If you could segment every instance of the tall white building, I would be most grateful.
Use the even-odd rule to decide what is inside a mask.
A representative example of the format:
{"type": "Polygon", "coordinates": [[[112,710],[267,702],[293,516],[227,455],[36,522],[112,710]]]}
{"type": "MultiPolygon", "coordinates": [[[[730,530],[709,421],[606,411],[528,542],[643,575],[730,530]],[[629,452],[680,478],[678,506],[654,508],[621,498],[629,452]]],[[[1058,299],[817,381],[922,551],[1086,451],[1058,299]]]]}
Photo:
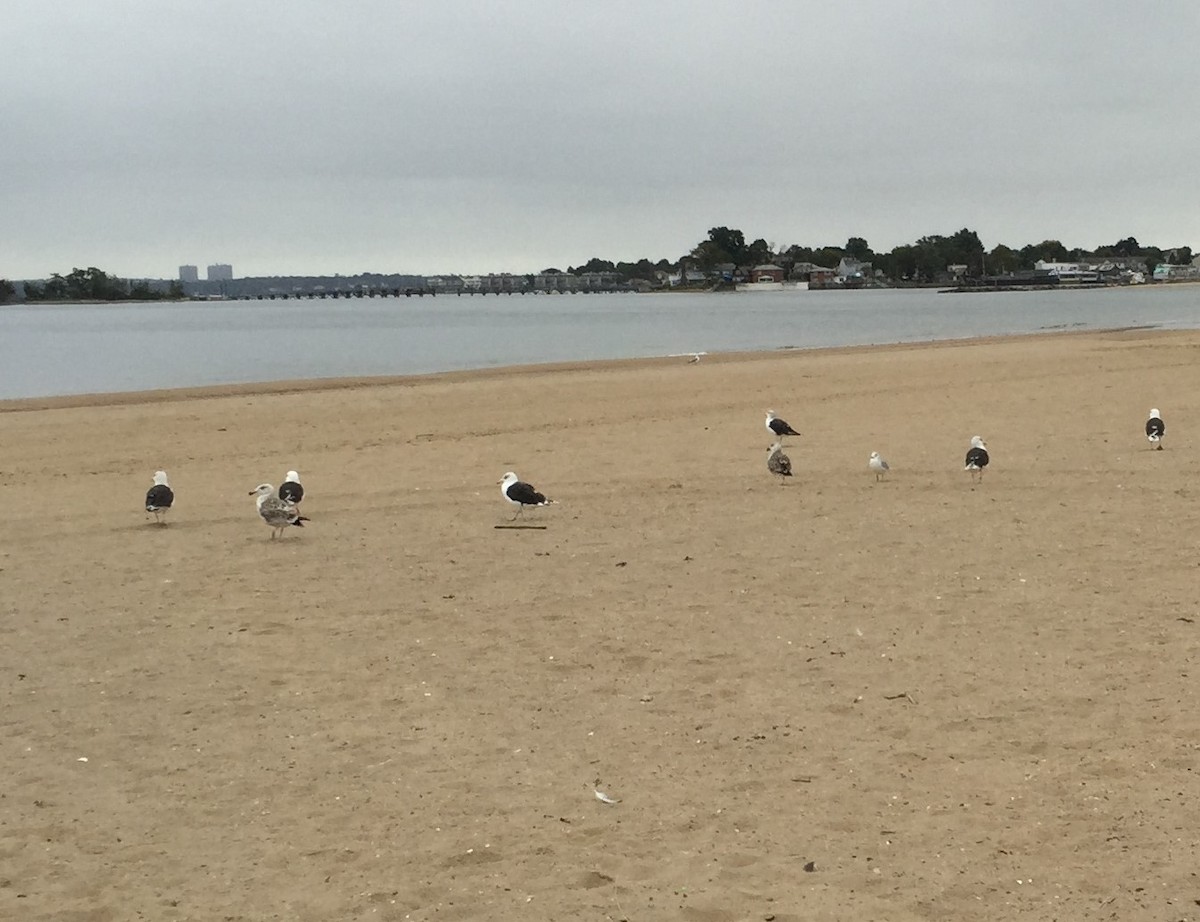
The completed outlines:
{"type": "Polygon", "coordinates": [[[197,282],[199,279],[197,266],[193,265],[181,265],[179,268],[179,280],[182,282],[197,282]]]}
{"type": "Polygon", "coordinates": [[[229,280],[233,280],[233,273],[232,266],[228,264],[212,264],[207,267],[207,279],[210,281],[229,280]]]}

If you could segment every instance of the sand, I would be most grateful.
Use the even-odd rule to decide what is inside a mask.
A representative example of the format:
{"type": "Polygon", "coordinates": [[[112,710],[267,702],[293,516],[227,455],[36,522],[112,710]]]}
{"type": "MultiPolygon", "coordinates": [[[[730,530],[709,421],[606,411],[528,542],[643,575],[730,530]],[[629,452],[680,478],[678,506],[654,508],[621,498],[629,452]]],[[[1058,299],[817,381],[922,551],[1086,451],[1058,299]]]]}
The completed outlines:
{"type": "Polygon", "coordinates": [[[1200,919],[1200,713],[1196,707],[1200,506],[1193,483],[1200,417],[1200,332],[1125,331],[944,344],[547,367],[390,381],[333,382],[0,404],[0,649],[4,770],[0,786],[0,918],[19,920],[433,920],[568,919],[799,920],[1200,919]],[[246,493],[295,467],[305,480],[307,525],[274,542],[246,493]],[[495,482],[510,468],[558,501],[513,530],[495,482]],[[766,470],[768,406],[804,433],[786,442],[796,475],[784,486],[766,470]],[[168,470],[178,500],[164,528],[140,509],[157,467],[168,470]],[[961,468],[971,435],[986,438],[993,460],[979,486],[961,468]],[[1165,451],[1152,451],[1141,431],[1150,406],[1166,418],[1165,451]],[[877,484],[866,463],[872,449],[891,461],[890,479],[877,484]]]}

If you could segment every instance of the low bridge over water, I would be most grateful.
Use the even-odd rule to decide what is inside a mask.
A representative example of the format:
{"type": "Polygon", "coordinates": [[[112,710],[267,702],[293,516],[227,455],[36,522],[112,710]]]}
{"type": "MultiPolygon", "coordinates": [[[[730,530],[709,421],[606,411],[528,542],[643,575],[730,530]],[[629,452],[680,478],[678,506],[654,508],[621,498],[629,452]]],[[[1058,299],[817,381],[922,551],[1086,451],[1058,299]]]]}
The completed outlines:
{"type": "Polygon", "coordinates": [[[294,290],[289,292],[266,292],[231,296],[228,300],[283,300],[296,299],[300,300],[323,299],[378,298],[470,296],[481,296],[494,295],[501,296],[598,294],[611,293],[628,290],[619,288],[559,290],[547,290],[491,291],[472,289],[390,288],[375,288],[294,290]]]}

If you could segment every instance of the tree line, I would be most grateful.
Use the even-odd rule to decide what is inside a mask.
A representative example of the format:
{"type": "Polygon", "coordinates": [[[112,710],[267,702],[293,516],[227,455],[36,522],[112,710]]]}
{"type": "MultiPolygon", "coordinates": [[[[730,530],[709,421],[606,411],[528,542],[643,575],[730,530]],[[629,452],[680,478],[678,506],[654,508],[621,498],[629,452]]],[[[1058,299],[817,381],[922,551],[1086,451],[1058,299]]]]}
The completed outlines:
{"type": "Polygon", "coordinates": [[[634,263],[617,263],[597,258],[567,271],[572,273],[610,271],[629,279],[638,278],[653,280],[655,270],[670,269],[684,262],[708,273],[729,265],[744,268],[771,262],[789,270],[798,264],[810,264],[835,270],[844,257],[869,264],[894,283],[932,283],[946,275],[948,266],[966,266],[965,278],[1009,274],[1033,269],[1037,261],[1076,262],[1098,257],[1137,259],[1149,273],[1160,263],[1188,264],[1194,256],[1189,245],[1170,249],[1141,245],[1133,236],[1090,250],[1067,247],[1059,240],[1046,240],[1017,249],[1001,243],[987,251],[975,230],[964,228],[949,236],[934,235],[921,237],[914,243],[898,246],[888,252],[875,252],[864,238],[851,236],[843,246],[810,247],[795,245],[779,248],[761,238],[747,242],[743,231],[722,226],[709,229],[707,236],[674,264],[664,259],[652,264],[647,258],[634,263]]]}
{"type": "MultiPolygon", "coordinates": [[[[165,289],[153,287],[147,280],[132,281],[121,279],[94,267],[85,269],[75,268],[65,276],[55,272],[43,284],[28,281],[24,283],[24,300],[33,302],[52,301],[143,301],[181,299],[185,297],[181,282],[173,281],[165,289]]],[[[14,300],[16,292],[15,287],[9,280],[0,279],[0,303],[14,300]]]]}

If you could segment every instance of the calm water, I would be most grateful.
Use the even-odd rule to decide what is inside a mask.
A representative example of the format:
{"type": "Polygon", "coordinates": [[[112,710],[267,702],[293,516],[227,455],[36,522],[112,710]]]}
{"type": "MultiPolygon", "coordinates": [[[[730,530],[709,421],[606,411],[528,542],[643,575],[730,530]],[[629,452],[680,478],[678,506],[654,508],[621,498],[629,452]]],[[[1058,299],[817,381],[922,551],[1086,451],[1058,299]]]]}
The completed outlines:
{"type": "Polygon", "coordinates": [[[1141,325],[1200,329],[1200,285],[1049,292],[1019,292],[955,295],[926,290],[831,291],[707,294],[500,296],[206,303],[20,306],[0,308],[0,399],[290,379],[372,375],[396,375],[570,360],[657,356],[682,353],[908,342],[1061,329],[1141,325]]]}

